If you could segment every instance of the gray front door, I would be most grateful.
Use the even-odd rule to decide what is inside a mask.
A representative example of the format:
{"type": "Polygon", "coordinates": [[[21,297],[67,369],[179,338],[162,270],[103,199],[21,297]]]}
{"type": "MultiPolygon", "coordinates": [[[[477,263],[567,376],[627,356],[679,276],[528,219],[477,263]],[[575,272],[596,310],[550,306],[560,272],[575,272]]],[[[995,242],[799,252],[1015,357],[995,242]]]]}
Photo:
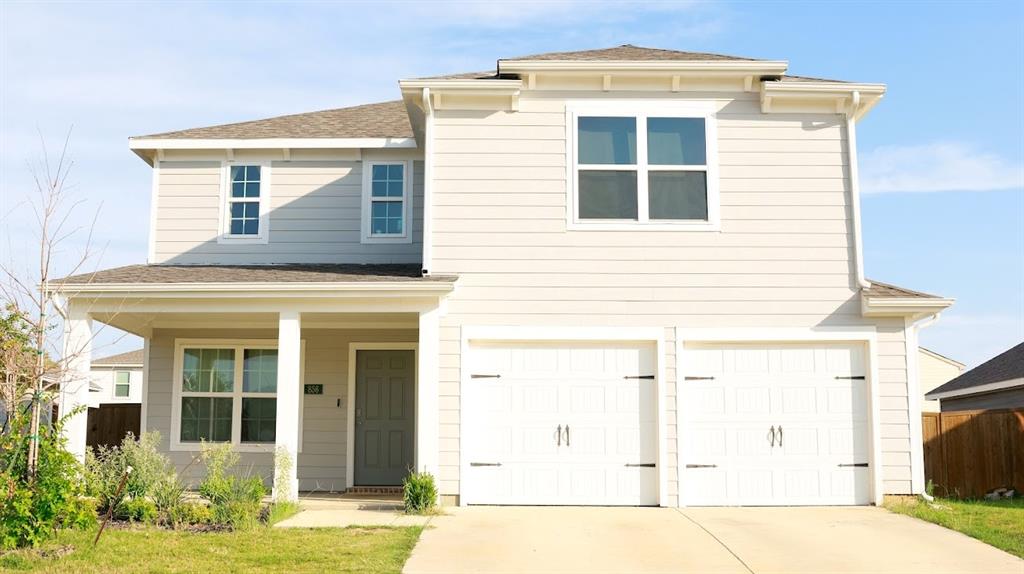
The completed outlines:
{"type": "Polygon", "coordinates": [[[354,477],[356,486],[399,486],[414,462],[414,377],[415,369],[414,352],[410,350],[359,350],[357,354],[356,377],[355,434],[355,462],[354,477]]]}

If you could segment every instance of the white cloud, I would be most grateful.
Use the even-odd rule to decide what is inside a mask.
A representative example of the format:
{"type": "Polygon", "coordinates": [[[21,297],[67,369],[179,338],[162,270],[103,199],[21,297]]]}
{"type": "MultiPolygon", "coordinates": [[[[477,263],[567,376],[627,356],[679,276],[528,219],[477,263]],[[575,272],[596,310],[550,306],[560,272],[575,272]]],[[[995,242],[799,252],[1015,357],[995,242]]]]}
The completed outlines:
{"type": "Polygon", "coordinates": [[[862,190],[866,193],[903,192],[975,191],[1001,190],[1024,187],[1024,165],[1018,162],[1010,162],[996,155],[978,150],[967,144],[954,142],[934,142],[925,144],[904,146],[893,145],[879,147],[861,156],[860,161],[862,190]]]}

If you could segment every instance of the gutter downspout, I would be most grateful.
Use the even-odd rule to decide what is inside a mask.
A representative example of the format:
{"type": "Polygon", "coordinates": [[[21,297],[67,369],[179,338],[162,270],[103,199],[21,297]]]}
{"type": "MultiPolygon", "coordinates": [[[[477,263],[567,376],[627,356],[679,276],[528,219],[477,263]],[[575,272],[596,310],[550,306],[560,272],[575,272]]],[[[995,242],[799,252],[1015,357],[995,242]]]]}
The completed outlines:
{"type": "Polygon", "coordinates": [[[422,93],[422,102],[425,115],[424,128],[424,180],[422,258],[421,271],[423,276],[429,276],[432,262],[432,185],[433,175],[432,136],[434,124],[434,113],[430,89],[425,87],[422,93]]]}
{"type": "Polygon", "coordinates": [[[859,286],[866,289],[871,287],[871,283],[866,280],[864,272],[862,232],[861,227],[860,196],[859,177],[857,159],[856,128],[856,114],[861,105],[860,91],[853,91],[851,104],[846,113],[846,126],[848,137],[847,143],[848,147],[847,152],[849,167],[849,175],[851,195],[851,202],[854,230],[854,241],[856,277],[859,286]]]}
{"type": "Polygon", "coordinates": [[[919,319],[907,318],[904,331],[907,369],[907,380],[911,450],[911,493],[916,494],[925,494],[925,483],[922,418],[921,414],[924,397],[920,385],[919,348],[918,334],[920,330],[933,324],[939,320],[941,312],[919,319]]]}

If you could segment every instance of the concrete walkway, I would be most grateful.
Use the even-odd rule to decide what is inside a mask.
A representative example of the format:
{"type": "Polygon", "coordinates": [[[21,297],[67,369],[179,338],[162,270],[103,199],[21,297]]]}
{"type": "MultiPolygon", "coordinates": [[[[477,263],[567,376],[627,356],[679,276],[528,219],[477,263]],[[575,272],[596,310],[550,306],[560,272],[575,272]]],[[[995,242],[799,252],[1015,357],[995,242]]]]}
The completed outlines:
{"type": "Polygon", "coordinates": [[[697,509],[537,507],[471,507],[447,509],[450,515],[435,517],[422,535],[403,571],[407,574],[520,573],[719,573],[723,574],[806,573],[880,573],[891,574],[994,573],[1024,574],[1024,561],[951,530],[872,507],[836,508],[701,508],[697,509]]]}
{"type": "Polygon", "coordinates": [[[402,505],[399,499],[391,497],[369,496],[311,495],[300,497],[300,513],[275,525],[281,528],[339,527],[356,526],[425,526],[432,517],[407,515],[402,511],[402,505]]]}

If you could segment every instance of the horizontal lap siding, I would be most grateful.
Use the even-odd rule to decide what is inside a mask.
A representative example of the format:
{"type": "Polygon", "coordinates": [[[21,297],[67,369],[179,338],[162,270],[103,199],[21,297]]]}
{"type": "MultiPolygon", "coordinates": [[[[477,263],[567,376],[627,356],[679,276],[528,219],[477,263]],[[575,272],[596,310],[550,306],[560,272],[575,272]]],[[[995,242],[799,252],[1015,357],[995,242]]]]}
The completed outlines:
{"type": "Polygon", "coordinates": [[[423,161],[416,160],[413,172],[413,243],[364,244],[360,242],[363,163],[358,161],[276,161],[272,163],[268,244],[217,244],[221,175],[219,162],[196,162],[168,161],[161,164],[160,170],[156,227],[156,261],[163,263],[201,263],[224,264],[259,263],[413,263],[421,261],[422,245],[423,161]]]}
{"type": "MultiPolygon", "coordinates": [[[[862,317],[855,279],[844,128],[839,115],[761,115],[756,96],[717,100],[722,228],[721,232],[566,231],[566,156],[564,100],[521,97],[520,112],[437,110],[434,127],[433,272],[460,274],[459,288],[450,297],[441,330],[441,453],[440,486],[443,494],[459,493],[459,411],[461,328],[468,325],[759,327],[792,327],[872,325],[862,317]]],[[[881,334],[883,397],[883,471],[887,492],[909,490],[909,426],[906,421],[906,376],[902,324],[884,324],[881,334]]],[[[674,345],[667,345],[669,495],[672,504],[678,495],[674,457],[676,450],[674,345]]],[[[666,339],[674,340],[674,329],[667,328],[666,339]]]]}
{"type": "MultiPolygon", "coordinates": [[[[417,330],[397,329],[370,330],[308,329],[302,332],[305,356],[304,384],[323,384],[323,395],[304,395],[303,400],[303,420],[302,451],[298,456],[297,472],[301,490],[324,491],[339,491],[344,489],[346,476],[348,365],[349,343],[354,342],[417,342],[417,330]]],[[[172,386],[175,339],[278,339],[275,330],[210,330],[160,329],[155,331],[150,343],[150,370],[146,429],[161,432],[161,449],[167,453],[178,470],[182,472],[196,454],[192,452],[170,452],[172,386]]],[[[240,468],[261,476],[269,483],[272,476],[273,454],[268,453],[243,453],[240,468]]],[[[192,465],[185,478],[194,483],[201,479],[204,471],[201,465],[192,465]]]]}

